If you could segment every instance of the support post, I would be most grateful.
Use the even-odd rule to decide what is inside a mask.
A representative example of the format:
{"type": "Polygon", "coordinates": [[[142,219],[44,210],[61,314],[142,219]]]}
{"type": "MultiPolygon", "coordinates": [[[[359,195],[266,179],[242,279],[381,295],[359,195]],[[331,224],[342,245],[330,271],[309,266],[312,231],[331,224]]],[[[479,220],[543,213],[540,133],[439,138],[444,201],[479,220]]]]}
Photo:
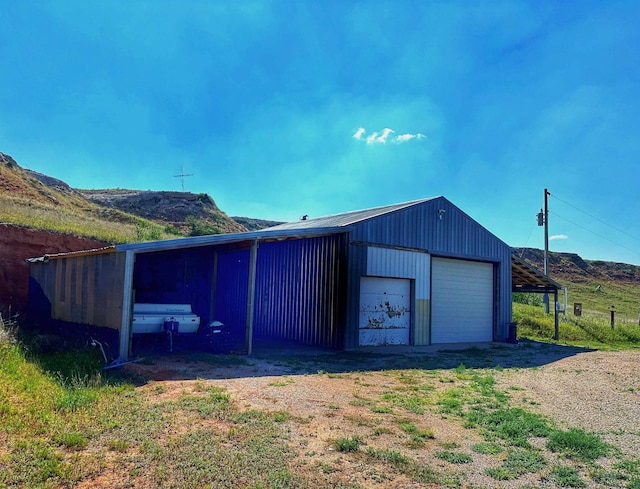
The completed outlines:
{"type": "Polygon", "coordinates": [[[125,363],[128,359],[130,350],[132,329],[131,331],[133,302],[133,275],[134,271],[135,255],[132,250],[125,251],[125,262],[123,282],[122,317],[120,330],[118,363],[125,363]]]}
{"type": "Polygon", "coordinates": [[[614,330],[615,324],[615,307],[616,306],[612,305],[610,311],[610,317],[611,325],[611,329],[614,330]]]}
{"type": "Polygon", "coordinates": [[[246,326],[245,349],[248,355],[251,355],[252,351],[253,330],[254,316],[255,293],[256,273],[257,259],[258,243],[257,239],[252,242],[250,252],[248,288],[246,320],[246,326]]]}

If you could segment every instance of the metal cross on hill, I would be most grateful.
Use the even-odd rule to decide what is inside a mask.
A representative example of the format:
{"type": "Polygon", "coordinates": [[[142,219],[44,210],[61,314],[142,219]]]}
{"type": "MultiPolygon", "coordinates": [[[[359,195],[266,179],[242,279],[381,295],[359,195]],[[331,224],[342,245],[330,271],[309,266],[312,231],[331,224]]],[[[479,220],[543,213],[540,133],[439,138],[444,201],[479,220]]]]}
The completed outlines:
{"type": "Polygon", "coordinates": [[[177,175],[174,175],[174,177],[179,178],[181,178],[182,188],[183,193],[185,191],[184,182],[184,178],[189,176],[193,176],[195,174],[185,174],[184,171],[184,164],[182,164],[181,171],[181,173],[177,175]]]}

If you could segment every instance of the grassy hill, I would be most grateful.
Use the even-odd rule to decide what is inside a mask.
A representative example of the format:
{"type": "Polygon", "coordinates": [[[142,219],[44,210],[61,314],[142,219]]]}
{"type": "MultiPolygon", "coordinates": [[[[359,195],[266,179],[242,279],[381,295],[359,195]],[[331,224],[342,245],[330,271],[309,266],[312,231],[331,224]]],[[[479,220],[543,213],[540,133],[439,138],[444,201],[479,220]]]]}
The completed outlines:
{"type": "Polygon", "coordinates": [[[205,194],[198,195],[180,192],[158,192],[127,190],[76,190],[61,180],[39,173],[21,168],[15,160],[6,154],[0,153],[0,222],[93,238],[110,243],[134,242],[174,238],[181,236],[247,231],[245,227],[230,218],[218,208],[212,198],[205,194]]]}

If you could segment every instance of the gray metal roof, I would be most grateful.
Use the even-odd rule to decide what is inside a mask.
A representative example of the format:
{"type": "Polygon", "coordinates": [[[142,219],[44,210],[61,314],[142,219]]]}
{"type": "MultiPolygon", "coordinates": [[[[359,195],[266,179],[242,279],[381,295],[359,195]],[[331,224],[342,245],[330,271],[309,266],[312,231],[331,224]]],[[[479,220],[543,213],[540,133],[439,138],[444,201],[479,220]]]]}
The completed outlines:
{"type": "Polygon", "coordinates": [[[116,251],[131,251],[138,253],[161,251],[175,249],[188,248],[212,245],[218,245],[236,243],[247,241],[283,240],[287,239],[320,236],[335,233],[345,232],[345,228],[336,228],[276,230],[273,231],[270,228],[262,230],[249,232],[189,237],[166,240],[116,245],[116,251]]]}
{"type": "Polygon", "coordinates": [[[343,213],[322,217],[305,219],[294,222],[282,224],[266,229],[272,231],[312,229],[335,228],[345,227],[375,217],[429,201],[433,200],[437,197],[423,199],[373,208],[343,213]]]}
{"type": "MultiPolygon", "coordinates": [[[[432,200],[438,197],[433,197],[413,201],[338,214],[288,223],[257,231],[181,238],[165,240],[116,245],[105,250],[90,250],[89,253],[121,251],[132,251],[136,253],[142,253],[214,245],[218,245],[250,241],[280,240],[318,236],[347,232],[350,225],[375,217],[386,214],[432,200]]],[[[48,255],[48,258],[56,258],[65,256],[61,255],[48,255]]]]}

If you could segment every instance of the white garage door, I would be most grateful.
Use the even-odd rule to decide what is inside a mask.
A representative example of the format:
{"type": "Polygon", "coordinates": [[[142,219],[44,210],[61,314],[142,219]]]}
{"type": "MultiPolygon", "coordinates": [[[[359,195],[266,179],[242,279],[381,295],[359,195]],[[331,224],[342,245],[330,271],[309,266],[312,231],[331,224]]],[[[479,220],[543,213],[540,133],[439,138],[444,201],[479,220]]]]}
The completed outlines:
{"type": "Polygon", "coordinates": [[[431,343],[485,342],[493,340],[493,264],[486,263],[433,257],[432,262],[432,313],[431,320],[432,330],[431,343]]]}
{"type": "Polygon", "coordinates": [[[369,277],[362,277],[360,293],[359,334],[359,346],[376,346],[400,344],[404,345],[409,344],[410,316],[410,280],[404,279],[369,277]]]}

